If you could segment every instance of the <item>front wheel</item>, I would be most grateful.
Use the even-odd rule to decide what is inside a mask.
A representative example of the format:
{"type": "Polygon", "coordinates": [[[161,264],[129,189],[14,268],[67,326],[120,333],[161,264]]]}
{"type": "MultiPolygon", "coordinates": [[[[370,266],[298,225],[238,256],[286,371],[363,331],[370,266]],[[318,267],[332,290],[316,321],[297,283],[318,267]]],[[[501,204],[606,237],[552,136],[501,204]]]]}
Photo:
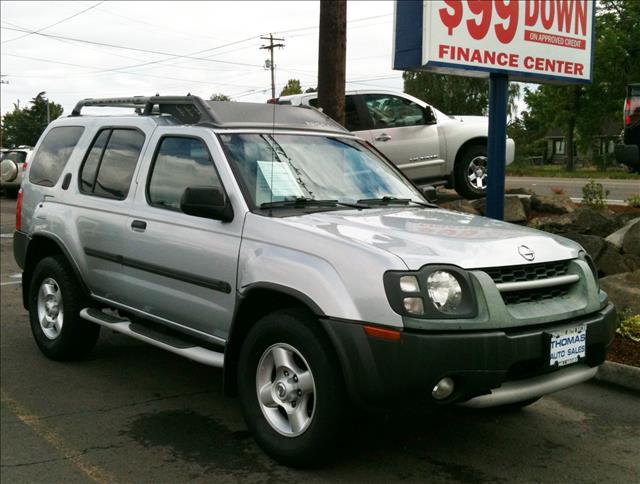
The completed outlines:
{"type": "Polygon", "coordinates": [[[36,266],[31,279],[29,293],[29,313],[31,329],[35,340],[40,350],[48,357],[55,360],[68,360],[80,358],[88,354],[96,344],[99,334],[100,326],[84,320],[78,315],[84,307],[84,296],[75,276],[65,259],[60,256],[43,258],[36,266]]]}
{"type": "Polygon", "coordinates": [[[455,190],[463,197],[467,199],[475,199],[486,195],[488,170],[487,149],[486,145],[472,145],[463,151],[456,161],[454,169],[455,190]]]}
{"type": "Polygon", "coordinates": [[[335,449],[347,405],[343,380],[333,348],[314,317],[302,310],[290,309],[275,312],[264,317],[251,329],[242,347],[239,360],[238,385],[240,399],[247,426],[262,449],[281,463],[295,467],[305,467],[317,464],[331,455],[331,451],[335,449]]]}

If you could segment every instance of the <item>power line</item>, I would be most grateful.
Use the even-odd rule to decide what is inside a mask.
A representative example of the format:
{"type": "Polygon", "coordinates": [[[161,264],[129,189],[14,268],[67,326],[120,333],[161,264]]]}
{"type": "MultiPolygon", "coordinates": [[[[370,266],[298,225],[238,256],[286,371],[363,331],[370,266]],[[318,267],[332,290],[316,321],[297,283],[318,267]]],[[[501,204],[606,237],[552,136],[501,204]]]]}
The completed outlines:
{"type": "Polygon", "coordinates": [[[204,57],[196,57],[188,55],[170,53],[161,51],[151,50],[125,46],[82,39],[63,36],[41,33],[34,31],[29,31],[22,29],[7,27],[0,27],[1,29],[24,32],[30,32],[37,35],[49,38],[67,40],[87,44],[97,45],[101,46],[146,53],[157,55],[169,56],[171,58],[181,58],[233,65],[237,65],[253,67],[263,67],[258,65],[213,59],[211,59],[204,57]]]}
{"type": "Polygon", "coordinates": [[[47,26],[41,28],[37,30],[18,37],[1,42],[1,44],[5,44],[11,42],[27,37],[31,35],[40,33],[42,31],[50,28],[60,24],[78,16],[90,10],[95,8],[105,1],[100,1],[95,4],[87,8],[72,15],[54,23],[47,26]]]}

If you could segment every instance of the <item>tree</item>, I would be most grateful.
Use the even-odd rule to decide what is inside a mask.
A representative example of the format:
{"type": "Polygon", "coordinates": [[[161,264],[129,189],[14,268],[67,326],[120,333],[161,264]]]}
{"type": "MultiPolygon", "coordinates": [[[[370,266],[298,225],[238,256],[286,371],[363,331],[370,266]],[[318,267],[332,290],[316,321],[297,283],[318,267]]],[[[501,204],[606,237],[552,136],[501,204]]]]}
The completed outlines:
{"type": "Polygon", "coordinates": [[[62,115],[63,109],[61,105],[51,101],[46,98],[46,92],[40,92],[37,96],[30,101],[30,106],[20,109],[15,103],[13,111],[6,114],[2,117],[3,139],[3,143],[8,147],[13,147],[23,145],[34,146],[42,133],[47,126],[49,121],[56,119],[62,115]]]}
{"type": "Polygon", "coordinates": [[[232,99],[228,96],[224,94],[220,93],[215,93],[211,95],[209,99],[212,101],[232,101],[232,99]]]}
{"type": "MultiPolygon", "coordinates": [[[[445,113],[461,115],[486,115],[488,111],[489,89],[489,83],[487,79],[445,75],[422,71],[407,71],[403,73],[404,87],[405,92],[421,99],[445,113]]],[[[520,95],[520,85],[512,82],[509,86],[509,116],[515,118],[517,106],[517,101],[520,95]]]]}
{"type": "Polygon", "coordinates": [[[280,93],[280,96],[284,96],[296,94],[300,94],[303,92],[301,88],[300,81],[297,79],[289,79],[287,83],[280,93]]]}
{"type": "MultiPolygon", "coordinates": [[[[621,0],[603,0],[597,4],[593,83],[584,85],[557,86],[553,85],[543,85],[535,89],[525,89],[524,99],[528,106],[529,115],[536,120],[536,125],[544,126],[547,130],[554,126],[560,127],[565,134],[567,149],[567,169],[572,170],[574,166],[573,153],[574,140],[583,152],[591,148],[592,140],[609,121],[618,121],[622,130],[622,107],[626,93],[626,85],[640,78],[640,3],[621,0]]],[[[542,129],[538,134],[542,138],[545,133],[542,129]]]]}

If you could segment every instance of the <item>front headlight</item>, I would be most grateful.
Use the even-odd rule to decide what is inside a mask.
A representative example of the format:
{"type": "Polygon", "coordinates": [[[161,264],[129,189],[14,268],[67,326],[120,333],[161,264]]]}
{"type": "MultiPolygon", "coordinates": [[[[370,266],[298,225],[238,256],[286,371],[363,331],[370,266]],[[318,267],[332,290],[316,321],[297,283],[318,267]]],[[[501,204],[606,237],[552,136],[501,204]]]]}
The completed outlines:
{"type": "Polygon", "coordinates": [[[433,271],[427,278],[427,285],[428,295],[437,309],[445,313],[455,313],[462,301],[462,289],[456,278],[450,272],[444,271],[433,271]]]}
{"type": "Polygon", "coordinates": [[[410,272],[388,271],[384,276],[384,285],[388,300],[394,311],[402,315],[415,318],[443,319],[464,318],[474,318],[477,313],[477,307],[470,277],[466,271],[456,266],[440,265],[427,265],[417,271],[410,272]]]}

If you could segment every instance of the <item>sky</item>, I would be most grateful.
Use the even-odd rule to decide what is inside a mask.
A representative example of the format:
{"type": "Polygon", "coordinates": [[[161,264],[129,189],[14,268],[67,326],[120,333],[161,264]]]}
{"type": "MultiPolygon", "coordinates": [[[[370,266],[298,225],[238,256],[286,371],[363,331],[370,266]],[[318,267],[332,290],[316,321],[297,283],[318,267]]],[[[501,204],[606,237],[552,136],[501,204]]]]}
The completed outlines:
{"type": "MultiPolygon", "coordinates": [[[[146,95],[181,95],[189,93],[207,98],[214,93],[223,93],[238,101],[264,102],[271,97],[270,71],[264,67],[269,53],[259,48],[267,42],[259,38],[270,33],[284,39],[285,48],[275,50],[276,78],[276,94],[280,93],[288,79],[299,79],[304,90],[317,85],[319,1],[157,2],[74,1],[70,2],[20,2],[3,0],[0,4],[1,104],[2,115],[13,108],[16,102],[22,107],[41,91],[46,91],[48,98],[63,106],[65,114],[69,114],[77,101],[83,98],[146,95]]],[[[402,89],[401,72],[392,70],[393,1],[349,1],[347,8],[347,89],[366,88],[402,89]]]]}

